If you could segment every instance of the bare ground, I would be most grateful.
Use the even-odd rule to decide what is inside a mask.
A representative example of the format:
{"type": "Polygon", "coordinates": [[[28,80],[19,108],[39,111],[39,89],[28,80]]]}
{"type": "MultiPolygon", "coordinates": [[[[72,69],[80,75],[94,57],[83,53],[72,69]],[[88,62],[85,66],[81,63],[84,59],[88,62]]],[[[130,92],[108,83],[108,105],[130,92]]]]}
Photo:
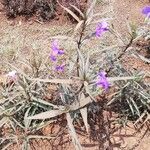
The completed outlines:
{"type": "MultiPolygon", "coordinates": [[[[0,17],[1,22],[0,23],[0,52],[6,53],[10,58],[12,58],[10,55],[11,52],[17,51],[17,53],[27,53],[32,49],[38,49],[43,51],[48,52],[50,48],[50,37],[54,35],[63,34],[68,34],[72,28],[72,25],[64,20],[65,19],[60,18],[60,20],[54,20],[49,23],[43,24],[39,22],[31,20],[32,21],[24,21],[24,18],[20,17],[14,20],[7,20],[2,11],[0,17]]],[[[140,11],[144,6],[149,4],[147,0],[111,0],[111,4],[114,8],[113,16],[115,17],[114,25],[117,30],[123,34],[121,35],[126,35],[127,28],[126,23],[127,18],[132,22],[138,25],[142,25],[144,20],[143,16],[141,15],[140,11]]],[[[112,135],[112,140],[114,144],[113,150],[149,150],[150,144],[150,136],[146,135],[142,140],[141,138],[145,130],[144,129],[140,132],[136,133],[135,129],[130,125],[124,129],[118,130],[112,135]]],[[[52,144],[46,140],[43,142],[37,141],[33,141],[33,149],[39,150],[60,149],[73,149],[73,145],[70,143],[71,139],[69,138],[68,134],[66,134],[62,142],[66,143],[64,148],[56,144],[59,141],[56,141],[52,144]],[[54,144],[54,147],[51,146],[54,144]]],[[[81,136],[79,133],[79,138],[83,147],[83,149],[87,150],[91,150],[91,149],[95,150],[99,149],[100,142],[95,140],[95,141],[90,140],[88,135],[81,136]]],[[[128,65],[130,69],[134,67],[136,68],[140,67],[140,70],[150,70],[150,66],[141,61],[132,59],[127,57],[126,60],[131,60],[128,65]]],[[[50,131],[55,133],[60,127],[56,125],[53,132],[50,125],[47,128],[43,129],[43,133],[47,135],[50,131]]],[[[16,149],[20,149],[15,145],[9,148],[11,150],[16,149]]],[[[103,8],[109,5],[107,3],[103,3],[103,8]]],[[[96,9],[98,12],[101,7],[99,4],[96,9]]],[[[60,141],[62,140],[60,136],[60,141]]]]}

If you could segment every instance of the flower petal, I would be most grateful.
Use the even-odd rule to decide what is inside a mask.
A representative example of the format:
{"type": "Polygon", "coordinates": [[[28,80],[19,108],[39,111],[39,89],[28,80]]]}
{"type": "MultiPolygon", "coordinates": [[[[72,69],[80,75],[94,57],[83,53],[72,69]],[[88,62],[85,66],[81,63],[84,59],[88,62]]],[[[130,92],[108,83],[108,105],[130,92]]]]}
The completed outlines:
{"type": "Polygon", "coordinates": [[[59,49],[58,42],[58,40],[54,40],[52,43],[52,51],[53,55],[57,55],[57,54],[61,55],[64,54],[64,51],[59,49]]]}
{"type": "Polygon", "coordinates": [[[52,43],[52,50],[54,51],[58,51],[58,41],[56,40],[55,39],[52,43]]]}
{"type": "Polygon", "coordinates": [[[97,37],[100,37],[102,34],[103,33],[107,31],[108,31],[108,26],[107,22],[104,22],[104,21],[100,23],[99,22],[96,28],[96,32],[95,33],[97,37]]]}
{"type": "Polygon", "coordinates": [[[102,22],[101,23],[101,28],[103,28],[107,29],[108,27],[108,23],[104,21],[102,22]]]}
{"type": "Polygon", "coordinates": [[[64,54],[64,51],[63,50],[59,50],[58,53],[60,55],[64,54]]]}
{"type": "Polygon", "coordinates": [[[150,12],[150,6],[147,6],[143,8],[142,13],[146,15],[148,15],[150,12]]]}
{"type": "Polygon", "coordinates": [[[17,72],[18,71],[14,70],[10,72],[6,75],[9,77],[15,77],[17,72]]]}
{"type": "Polygon", "coordinates": [[[63,65],[56,66],[55,69],[56,71],[63,72],[64,70],[65,64],[61,64],[63,65]]]}
{"type": "Polygon", "coordinates": [[[7,74],[6,73],[6,77],[7,77],[12,80],[14,81],[17,80],[17,72],[18,71],[14,70],[12,71],[7,74]]]}
{"type": "Polygon", "coordinates": [[[56,61],[56,56],[54,55],[50,55],[50,59],[53,61],[56,61]]]}
{"type": "Polygon", "coordinates": [[[98,79],[96,83],[97,86],[100,86],[106,90],[109,88],[110,84],[107,79],[106,74],[107,73],[103,71],[98,74],[98,79]]]}

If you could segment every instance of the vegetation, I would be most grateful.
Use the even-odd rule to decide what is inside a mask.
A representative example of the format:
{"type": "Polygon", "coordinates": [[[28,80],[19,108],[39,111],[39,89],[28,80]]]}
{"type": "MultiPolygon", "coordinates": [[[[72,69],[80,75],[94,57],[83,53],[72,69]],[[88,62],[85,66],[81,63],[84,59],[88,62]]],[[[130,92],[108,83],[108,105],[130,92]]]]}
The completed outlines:
{"type": "Polygon", "coordinates": [[[70,6],[73,5],[74,5],[79,9],[83,8],[82,7],[80,3],[79,4],[77,0],[70,0],[66,2],[65,1],[49,0],[3,0],[3,3],[5,7],[6,13],[9,18],[15,17],[20,15],[24,15],[27,19],[28,18],[34,15],[36,15],[37,16],[39,20],[44,21],[48,21],[54,18],[57,14],[57,10],[60,9],[59,5],[62,5],[66,7],[71,9],[72,10],[77,13],[74,8],[70,6]]]}
{"type": "MultiPolygon", "coordinates": [[[[0,108],[0,126],[1,130],[8,129],[6,133],[1,132],[0,142],[1,144],[1,149],[6,149],[15,143],[23,149],[30,149],[33,139],[53,139],[58,137],[60,135],[43,135],[40,131],[49,124],[62,122],[64,121],[67,126],[67,128],[75,148],[81,150],[82,147],[76,133],[77,129],[77,126],[84,129],[88,134],[92,135],[95,130],[96,133],[95,125],[97,122],[101,123],[101,134],[99,135],[102,142],[99,147],[102,149],[106,149],[111,147],[110,132],[110,118],[105,119],[104,112],[115,113],[119,116],[113,121],[118,121],[122,125],[126,125],[127,121],[131,120],[138,129],[149,124],[150,110],[150,84],[146,84],[145,80],[150,77],[150,71],[142,72],[128,71],[122,63],[123,57],[127,54],[131,44],[139,38],[143,36],[136,28],[128,23],[129,31],[129,39],[126,41],[116,32],[109,22],[109,20],[95,21],[95,17],[102,15],[100,14],[94,14],[94,9],[96,4],[96,0],[93,0],[90,4],[85,13],[74,5],[71,6],[78,12],[77,14],[61,4],[59,5],[76,20],[77,24],[72,32],[72,35],[60,35],[52,37],[51,50],[49,54],[42,52],[33,50],[30,54],[30,57],[25,58],[22,56],[12,61],[3,59],[2,65],[10,70],[5,75],[1,77],[0,108]],[[100,57],[95,59],[96,63],[92,63],[92,57],[94,52],[87,51],[86,46],[95,40],[102,41],[105,34],[113,36],[117,41],[116,49],[122,47],[116,55],[111,54],[106,50],[113,49],[114,45],[110,45],[106,47],[102,46],[98,48],[99,51],[107,53],[107,57],[100,57]],[[65,47],[65,42],[69,42],[74,48],[71,56],[65,47]],[[14,65],[13,61],[17,61],[14,65]]],[[[16,4],[13,15],[23,12],[26,12],[26,3],[24,3],[22,11],[16,4]]],[[[149,23],[149,13],[146,13],[145,28],[149,23]]],[[[47,10],[53,12],[55,5],[50,5],[46,4],[51,9],[47,10]]],[[[13,5],[7,1],[6,5],[13,5]]],[[[147,61],[146,57],[143,61],[147,61]]],[[[143,33],[145,29],[142,28],[143,33]]],[[[149,34],[144,37],[147,38],[149,34]]]]}

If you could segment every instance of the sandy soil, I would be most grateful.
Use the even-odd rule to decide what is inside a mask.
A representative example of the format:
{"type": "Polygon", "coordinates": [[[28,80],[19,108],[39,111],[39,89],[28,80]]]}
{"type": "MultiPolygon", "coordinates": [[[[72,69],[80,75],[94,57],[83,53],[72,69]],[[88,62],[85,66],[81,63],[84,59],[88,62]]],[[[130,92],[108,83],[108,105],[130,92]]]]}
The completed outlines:
{"type": "Polygon", "coordinates": [[[114,10],[116,17],[116,26],[118,29],[124,33],[125,29],[127,29],[126,22],[127,18],[129,22],[137,25],[142,25],[143,23],[144,17],[141,13],[143,7],[147,5],[149,5],[149,4],[148,0],[115,0],[113,4],[114,6],[114,10]]]}
{"type": "MultiPolygon", "coordinates": [[[[71,24],[65,21],[60,22],[60,21],[53,20],[52,22],[43,24],[39,22],[31,20],[26,22],[22,17],[17,18],[14,20],[7,20],[5,17],[3,12],[1,10],[0,15],[0,36],[1,34],[0,41],[0,53],[4,52],[10,56],[10,52],[18,51],[18,53],[27,52],[31,49],[38,49],[43,51],[48,52],[50,48],[50,37],[54,35],[64,34],[68,34],[72,28],[71,24]]],[[[112,16],[116,18],[113,23],[116,29],[124,35],[122,36],[126,35],[127,28],[126,23],[126,18],[137,25],[143,25],[144,18],[141,14],[141,10],[144,6],[149,4],[148,0],[109,0],[113,8],[113,14],[109,14],[106,16],[110,17],[112,16]]],[[[124,129],[116,131],[112,136],[112,141],[114,141],[114,145],[113,150],[150,150],[150,136],[146,135],[142,140],[141,138],[143,134],[144,130],[140,133],[135,134],[135,130],[131,126],[124,129]]],[[[64,147],[58,146],[55,140],[53,144],[47,140],[41,141],[33,141],[33,149],[37,150],[64,149],[72,150],[74,145],[70,144],[71,139],[69,137],[67,133],[63,139],[62,143],[66,143],[64,147]],[[52,145],[56,145],[53,148],[52,145]]],[[[88,135],[82,136],[79,133],[79,138],[83,147],[83,150],[98,150],[100,142],[98,140],[92,141],[89,139],[88,135]]],[[[130,68],[134,67],[138,67],[142,70],[144,65],[147,71],[150,69],[150,66],[140,61],[134,60],[132,58],[128,67],[130,68]]],[[[99,8],[105,9],[108,7],[108,3],[104,1],[103,6],[97,5],[96,11],[102,10],[99,8]]],[[[47,129],[43,129],[43,133],[48,133],[51,129],[50,125],[47,129]]],[[[13,150],[19,149],[15,145],[8,149],[13,150]]],[[[57,131],[59,127],[57,125],[54,130],[57,131]]],[[[62,139],[60,136],[60,142],[62,139]]]]}

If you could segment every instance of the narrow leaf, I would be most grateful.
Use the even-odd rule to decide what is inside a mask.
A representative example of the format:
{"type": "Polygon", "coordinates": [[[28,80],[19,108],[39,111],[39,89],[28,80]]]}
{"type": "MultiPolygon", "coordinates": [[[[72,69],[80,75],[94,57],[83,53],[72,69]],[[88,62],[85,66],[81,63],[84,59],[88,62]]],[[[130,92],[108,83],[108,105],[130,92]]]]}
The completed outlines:
{"type": "Polygon", "coordinates": [[[76,110],[83,107],[92,102],[91,98],[89,97],[85,97],[85,96],[82,92],[80,99],[79,97],[79,101],[75,102],[70,106],[70,110],[73,110],[71,111],[76,110]]]}
{"type": "Polygon", "coordinates": [[[62,5],[57,1],[59,5],[71,15],[76,21],[80,22],[80,20],[78,16],[73,12],[67,8],[62,5]]]}
{"type": "Polygon", "coordinates": [[[85,21],[81,20],[80,23],[79,21],[74,30],[75,33],[77,30],[78,30],[83,23],[85,21]]]}
{"type": "Polygon", "coordinates": [[[14,143],[13,141],[8,143],[0,150],[7,150],[9,147],[10,146],[14,143]]]}
{"type": "Polygon", "coordinates": [[[56,109],[63,108],[63,106],[58,105],[60,106],[58,106],[48,102],[42,99],[38,98],[32,96],[32,99],[36,102],[40,103],[44,105],[50,106],[56,109]]]}
{"type": "Polygon", "coordinates": [[[88,51],[86,62],[85,65],[85,74],[89,73],[88,72],[90,63],[89,62],[90,56],[88,51]]]}
{"type": "Polygon", "coordinates": [[[83,119],[84,124],[86,128],[87,134],[89,131],[89,125],[87,119],[88,115],[87,114],[87,107],[83,107],[85,108],[80,109],[81,115],[83,119]]]}
{"type": "Polygon", "coordinates": [[[56,36],[48,37],[51,39],[56,39],[69,40],[73,40],[71,37],[62,35],[60,35],[56,36]]]}
{"type": "Polygon", "coordinates": [[[86,13],[87,19],[91,14],[92,13],[93,15],[93,10],[96,4],[96,1],[98,0],[93,0],[93,2],[91,3],[89,8],[86,13]]]}
{"type": "Polygon", "coordinates": [[[0,128],[6,123],[10,120],[6,117],[5,117],[1,119],[0,122],[0,128]]]}
{"type": "Polygon", "coordinates": [[[68,126],[70,130],[70,134],[72,138],[72,141],[76,149],[77,150],[82,150],[82,148],[77,136],[73,125],[72,123],[73,121],[69,113],[66,114],[66,115],[68,126]]]}
{"type": "Polygon", "coordinates": [[[43,119],[41,120],[45,119],[48,119],[49,117],[49,119],[60,115],[64,113],[66,111],[60,110],[51,110],[49,111],[43,112],[39,114],[25,118],[28,119],[43,119]]]}
{"type": "Polygon", "coordinates": [[[36,81],[48,83],[52,83],[59,84],[57,83],[64,84],[72,84],[73,82],[73,80],[69,79],[45,79],[35,78],[30,80],[36,81]]]}
{"type": "Polygon", "coordinates": [[[84,20],[85,16],[82,11],[75,6],[71,4],[69,5],[74,8],[78,13],[79,11],[79,13],[83,18],[84,20]]]}
{"type": "Polygon", "coordinates": [[[131,101],[136,110],[137,115],[140,116],[140,112],[138,107],[134,100],[132,99],[134,98],[130,98],[131,101]]]}

